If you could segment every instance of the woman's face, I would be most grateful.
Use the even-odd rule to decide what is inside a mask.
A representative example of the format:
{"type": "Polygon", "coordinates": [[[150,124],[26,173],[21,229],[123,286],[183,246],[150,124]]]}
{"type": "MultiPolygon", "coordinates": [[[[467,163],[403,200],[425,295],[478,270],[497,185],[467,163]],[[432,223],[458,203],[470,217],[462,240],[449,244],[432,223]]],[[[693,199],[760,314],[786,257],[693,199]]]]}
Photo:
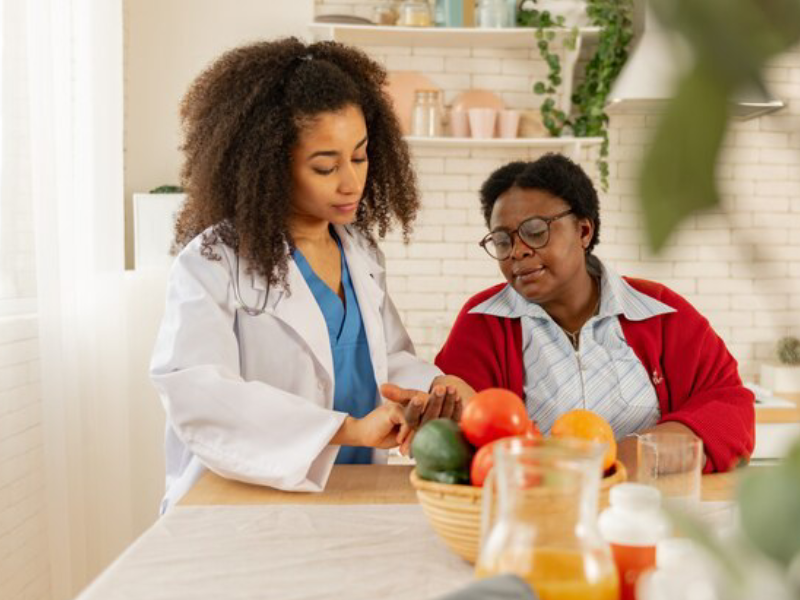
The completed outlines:
{"type": "MultiPolygon", "coordinates": [[[[563,299],[585,270],[585,249],[591,241],[594,228],[590,219],[579,219],[571,214],[550,223],[550,235],[545,247],[534,250],[525,245],[516,233],[513,237],[514,245],[510,258],[498,262],[504,277],[520,295],[533,302],[543,305],[563,299]]],[[[532,217],[553,217],[571,208],[563,199],[541,190],[512,187],[498,197],[491,214],[490,231],[502,230],[515,231],[521,222],[532,217]]]]}
{"type": "Polygon", "coordinates": [[[361,108],[349,105],[338,111],[322,113],[305,122],[299,131],[299,139],[292,152],[292,165],[291,170],[293,186],[292,211],[295,216],[306,220],[345,224],[353,222],[363,193],[368,171],[366,123],[361,108]]]}

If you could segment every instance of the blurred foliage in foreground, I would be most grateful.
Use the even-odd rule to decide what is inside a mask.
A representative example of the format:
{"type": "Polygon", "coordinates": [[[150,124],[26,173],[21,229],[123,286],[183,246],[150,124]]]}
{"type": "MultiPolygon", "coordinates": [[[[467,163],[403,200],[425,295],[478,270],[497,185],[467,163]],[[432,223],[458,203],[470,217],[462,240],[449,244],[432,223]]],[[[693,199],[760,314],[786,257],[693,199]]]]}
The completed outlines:
{"type": "Polygon", "coordinates": [[[730,102],[740,90],[764,88],[761,72],[768,60],[800,41],[800,0],[650,0],[658,16],[667,28],[678,34],[690,47],[693,58],[692,66],[680,78],[674,96],[669,102],[644,160],[640,181],[640,194],[651,247],[657,251],[663,247],[671,233],[682,220],[696,211],[713,207],[720,203],[715,179],[716,165],[730,120],[730,102]]]}

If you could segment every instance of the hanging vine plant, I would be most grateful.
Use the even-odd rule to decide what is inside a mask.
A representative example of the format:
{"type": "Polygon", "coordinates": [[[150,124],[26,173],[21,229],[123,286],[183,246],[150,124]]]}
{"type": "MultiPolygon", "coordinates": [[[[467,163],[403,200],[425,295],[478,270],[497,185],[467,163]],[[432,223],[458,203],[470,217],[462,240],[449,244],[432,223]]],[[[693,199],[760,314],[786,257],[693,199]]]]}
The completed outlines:
{"type": "MultiPolygon", "coordinates": [[[[548,68],[547,80],[536,82],[533,87],[534,92],[545,97],[541,105],[543,124],[554,137],[562,136],[566,131],[577,137],[602,137],[598,167],[603,189],[608,190],[608,160],[609,151],[608,128],[609,118],[605,111],[606,102],[613,83],[627,60],[629,46],[633,36],[632,25],[632,0],[586,0],[586,11],[592,25],[600,28],[597,50],[587,64],[583,80],[572,95],[572,109],[569,115],[557,107],[556,98],[562,79],[561,57],[550,48],[559,28],[566,29],[564,17],[536,7],[538,0],[527,0],[521,4],[517,21],[517,25],[535,28],[537,47],[548,68]]],[[[567,34],[563,42],[566,49],[574,50],[579,29],[573,27],[567,34]]]]}

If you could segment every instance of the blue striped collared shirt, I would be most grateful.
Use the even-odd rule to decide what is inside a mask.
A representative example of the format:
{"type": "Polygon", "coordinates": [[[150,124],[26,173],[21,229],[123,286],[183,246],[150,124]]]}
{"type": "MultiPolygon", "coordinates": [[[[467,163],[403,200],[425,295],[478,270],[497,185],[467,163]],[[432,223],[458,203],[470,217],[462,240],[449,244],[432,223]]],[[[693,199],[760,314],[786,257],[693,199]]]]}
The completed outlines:
{"type": "Polygon", "coordinates": [[[661,416],[655,389],[645,368],[625,339],[619,320],[621,314],[631,321],[639,321],[675,311],[670,307],[636,290],[611,269],[601,264],[601,298],[598,314],[589,319],[580,330],[579,350],[575,350],[566,334],[538,304],[528,301],[508,285],[499,292],[470,311],[509,318],[520,318],[525,370],[525,400],[529,416],[536,421],[543,433],[548,433],[557,417],[570,410],[584,408],[601,414],[611,425],[617,439],[655,424],[661,416]]]}

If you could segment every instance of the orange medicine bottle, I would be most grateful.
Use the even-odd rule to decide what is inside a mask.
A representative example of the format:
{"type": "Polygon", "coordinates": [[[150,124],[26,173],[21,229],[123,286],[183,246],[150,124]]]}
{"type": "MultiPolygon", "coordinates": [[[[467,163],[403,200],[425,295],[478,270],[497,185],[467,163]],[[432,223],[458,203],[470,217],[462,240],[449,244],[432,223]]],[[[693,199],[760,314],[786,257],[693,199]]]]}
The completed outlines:
{"type": "Polygon", "coordinates": [[[602,536],[610,546],[619,575],[621,600],[635,600],[636,582],[642,573],[655,567],[656,559],[656,544],[670,535],[670,525],[661,510],[661,492],[652,486],[632,483],[622,483],[610,489],[610,506],[600,514],[598,525],[602,536]]]}

